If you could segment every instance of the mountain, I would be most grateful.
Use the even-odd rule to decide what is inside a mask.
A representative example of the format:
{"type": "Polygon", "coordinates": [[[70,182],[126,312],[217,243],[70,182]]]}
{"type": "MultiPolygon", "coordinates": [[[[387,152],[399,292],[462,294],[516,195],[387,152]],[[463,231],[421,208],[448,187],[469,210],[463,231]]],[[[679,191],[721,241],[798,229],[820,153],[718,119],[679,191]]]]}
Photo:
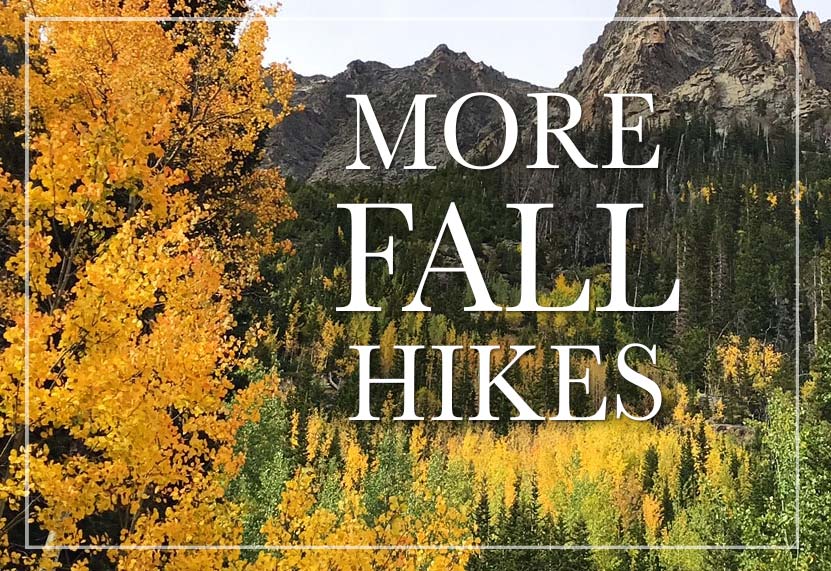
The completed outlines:
{"type": "MultiPolygon", "coordinates": [[[[661,124],[678,117],[703,116],[723,128],[739,121],[768,131],[793,129],[795,104],[797,32],[792,22],[756,21],[752,18],[797,17],[793,0],[781,0],[780,13],[766,6],[764,0],[620,0],[617,17],[651,17],[650,21],[615,21],[608,23],[597,41],[585,51],[582,62],[569,73],[557,90],[575,95],[584,107],[584,123],[599,122],[605,119],[607,101],[602,94],[612,92],[653,93],[656,107],[652,122],[661,124]],[[738,22],[680,21],[672,19],[691,16],[725,16],[746,18],[738,22]]],[[[413,128],[406,129],[393,168],[383,170],[367,131],[362,160],[373,168],[369,171],[345,171],[355,158],[355,103],[345,95],[367,93],[391,148],[416,93],[432,93],[438,96],[427,104],[427,163],[441,166],[450,161],[443,144],[444,114],[457,98],[477,90],[505,97],[520,117],[522,154],[533,137],[535,112],[527,93],[549,90],[509,77],[494,68],[440,45],[428,56],[407,67],[394,68],[378,62],[353,61],[337,76],[297,76],[295,103],[304,106],[269,133],[266,164],[280,166],[286,175],[305,181],[364,182],[398,182],[418,172],[401,169],[412,161],[413,128]]],[[[831,134],[831,21],[823,23],[810,11],[798,19],[801,128],[811,137],[829,143],[831,134]]],[[[488,156],[501,145],[502,116],[495,102],[476,99],[464,107],[458,130],[460,151],[467,157],[488,156]]]]}
{"type": "MultiPolygon", "coordinates": [[[[345,71],[333,77],[298,75],[294,104],[303,105],[304,110],[291,115],[271,133],[267,145],[267,162],[281,166],[286,175],[303,180],[365,181],[378,180],[378,166],[382,166],[368,131],[364,126],[366,143],[362,145],[363,161],[372,167],[372,171],[346,171],[345,167],[355,159],[355,101],[346,98],[347,94],[367,94],[380,124],[384,129],[388,144],[392,147],[416,94],[437,94],[428,103],[426,126],[428,164],[443,165],[449,158],[443,144],[444,120],[446,112],[457,99],[471,92],[497,93],[518,109],[529,108],[527,93],[545,90],[529,83],[513,79],[485,64],[472,61],[466,53],[458,53],[441,44],[428,56],[407,67],[394,68],[378,62],[352,61],[345,71]]],[[[459,120],[458,139],[460,151],[467,156],[495,131],[501,121],[499,107],[493,102],[474,100],[467,105],[459,120]]],[[[392,168],[384,173],[388,180],[399,180],[414,172],[401,170],[403,166],[412,162],[413,129],[408,127],[401,141],[401,152],[397,153],[392,168]]]]}

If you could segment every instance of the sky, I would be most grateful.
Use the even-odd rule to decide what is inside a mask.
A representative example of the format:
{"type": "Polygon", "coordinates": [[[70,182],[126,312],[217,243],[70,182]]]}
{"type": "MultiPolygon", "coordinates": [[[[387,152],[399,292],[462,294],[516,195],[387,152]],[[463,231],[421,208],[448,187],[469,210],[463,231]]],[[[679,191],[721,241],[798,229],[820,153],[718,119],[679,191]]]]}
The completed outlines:
{"type": "MultiPolygon", "coordinates": [[[[567,72],[581,61],[584,50],[598,38],[607,20],[614,16],[617,0],[417,0],[284,0],[280,15],[270,23],[270,37],[266,52],[267,61],[287,62],[297,73],[334,75],[343,70],[349,62],[357,59],[381,61],[394,67],[406,66],[429,54],[438,44],[445,43],[453,50],[466,52],[475,61],[482,61],[512,77],[546,87],[556,87],[564,78],[567,72]],[[531,20],[539,18],[596,18],[600,21],[560,22],[531,20]]],[[[823,21],[831,19],[831,0],[793,0],[798,11],[815,11],[823,21]]],[[[778,9],[778,0],[768,0],[768,4],[778,9]]]]}

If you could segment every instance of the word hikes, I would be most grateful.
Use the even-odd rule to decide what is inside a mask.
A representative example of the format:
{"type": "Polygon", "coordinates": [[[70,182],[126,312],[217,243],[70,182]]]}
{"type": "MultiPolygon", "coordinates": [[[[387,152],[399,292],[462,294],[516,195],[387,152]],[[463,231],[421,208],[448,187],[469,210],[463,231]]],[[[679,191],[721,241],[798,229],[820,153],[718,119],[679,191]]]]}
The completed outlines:
{"type": "MultiPolygon", "coordinates": [[[[496,387],[510,402],[518,413],[510,420],[529,421],[547,420],[532,410],[503,376],[526,354],[536,349],[535,346],[518,345],[509,347],[516,355],[495,377],[491,373],[491,354],[498,346],[474,346],[469,348],[477,352],[479,359],[478,414],[468,420],[477,421],[499,420],[491,412],[491,390],[496,387]]],[[[403,413],[394,419],[408,421],[423,420],[415,411],[415,376],[416,354],[424,346],[396,346],[404,355],[404,377],[397,379],[378,379],[370,377],[370,360],[372,353],[379,346],[352,346],[360,354],[359,379],[359,413],[349,420],[378,420],[370,411],[370,387],[379,384],[403,384],[403,413]]],[[[575,351],[588,351],[600,364],[600,346],[587,346],[553,346],[559,360],[558,414],[547,419],[557,421],[603,420],[607,417],[607,401],[605,396],[595,414],[587,417],[576,417],[571,414],[570,397],[572,383],[584,385],[586,394],[590,394],[590,381],[588,372],[581,378],[571,378],[571,353],[575,351]]],[[[626,354],[633,349],[640,349],[648,354],[652,363],[656,363],[657,354],[655,346],[649,347],[638,344],[629,344],[618,353],[617,364],[621,377],[626,381],[649,393],[653,403],[651,411],[645,416],[636,416],[627,411],[620,396],[616,394],[616,417],[625,416],[633,420],[644,421],[653,418],[660,409],[662,398],[660,389],[656,383],[630,367],[626,361],[626,354]]],[[[440,352],[442,365],[441,398],[442,407],[440,415],[431,419],[438,421],[457,421],[462,419],[453,413],[453,355],[462,346],[435,346],[431,348],[440,352]]]]}

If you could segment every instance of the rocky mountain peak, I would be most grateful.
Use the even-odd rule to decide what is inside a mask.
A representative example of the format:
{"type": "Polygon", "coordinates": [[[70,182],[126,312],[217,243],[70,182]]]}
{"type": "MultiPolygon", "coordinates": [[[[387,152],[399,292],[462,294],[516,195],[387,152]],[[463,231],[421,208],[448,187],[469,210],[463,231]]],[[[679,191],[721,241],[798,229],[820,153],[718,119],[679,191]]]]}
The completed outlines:
{"type": "Polygon", "coordinates": [[[382,70],[389,69],[389,66],[381,62],[373,61],[354,60],[347,64],[347,71],[352,71],[356,73],[362,73],[367,71],[382,70]]]}
{"type": "Polygon", "coordinates": [[[466,52],[456,52],[444,44],[440,44],[426,57],[414,62],[414,68],[431,77],[444,74],[444,80],[452,83],[460,80],[464,82],[464,75],[474,79],[485,80],[484,76],[488,76],[505,79],[502,73],[481,62],[474,62],[466,52]]]}
{"type": "Polygon", "coordinates": [[[449,48],[447,44],[441,43],[424,59],[430,61],[439,61],[449,59],[464,58],[470,60],[466,52],[457,52],[449,48]]]}
{"type": "Polygon", "coordinates": [[[822,23],[816,13],[811,11],[807,11],[802,14],[801,19],[801,24],[813,33],[817,33],[821,32],[822,28],[822,23]]]}
{"type": "MultiPolygon", "coordinates": [[[[396,68],[377,62],[352,61],[343,72],[331,77],[298,77],[295,101],[306,109],[290,116],[271,133],[268,143],[267,164],[279,165],[287,175],[303,180],[364,181],[378,181],[378,176],[394,182],[414,173],[402,168],[412,160],[414,130],[411,125],[404,132],[393,168],[387,170],[382,168],[370,139],[362,146],[364,163],[374,167],[371,171],[345,170],[355,160],[355,103],[345,95],[359,93],[368,95],[390,148],[394,145],[415,95],[427,93],[437,95],[429,101],[427,118],[428,164],[442,166],[449,161],[443,142],[444,116],[451,105],[462,96],[474,92],[494,93],[506,99],[521,113],[531,103],[526,94],[543,89],[511,78],[481,62],[474,62],[466,53],[455,51],[442,43],[425,57],[408,66],[396,68]]],[[[474,152],[498,132],[502,121],[500,108],[493,102],[477,100],[469,102],[460,116],[458,143],[462,154],[474,152]]]]}
{"type": "Polygon", "coordinates": [[[793,2],[793,0],[780,0],[780,12],[782,16],[789,17],[797,17],[797,12],[793,2]]]}
{"type": "MultiPolygon", "coordinates": [[[[717,122],[737,121],[759,123],[765,126],[792,125],[795,85],[796,26],[790,21],[711,22],[666,20],[655,22],[613,22],[607,25],[597,41],[587,49],[582,63],[569,73],[561,88],[587,104],[589,118],[602,117],[603,93],[624,91],[654,93],[658,117],[694,112],[708,115],[717,122]]],[[[780,13],[770,8],[762,0],[620,0],[617,16],[746,16],[772,18],[798,16],[793,0],[780,0],[780,13]]],[[[828,91],[831,85],[831,27],[824,26],[814,14],[801,17],[799,60],[803,107],[805,114],[831,107],[828,91]]]]}
{"type": "Polygon", "coordinates": [[[775,11],[768,9],[765,0],[619,0],[616,16],[632,17],[666,15],[683,16],[700,16],[704,15],[713,16],[748,15],[762,11],[769,13],[765,15],[775,15],[775,11]]]}

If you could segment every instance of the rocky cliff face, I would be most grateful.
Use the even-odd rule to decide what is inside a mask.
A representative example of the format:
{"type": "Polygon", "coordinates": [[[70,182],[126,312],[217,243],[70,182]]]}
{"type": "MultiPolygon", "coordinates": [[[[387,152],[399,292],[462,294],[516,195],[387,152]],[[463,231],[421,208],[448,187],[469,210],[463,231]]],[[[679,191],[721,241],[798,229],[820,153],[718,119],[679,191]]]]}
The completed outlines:
{"type": "Polygon", "coordinates": [[[792,0],[781,0],[780,13],[768,8],[763,0],[621,0],[617,16],[649,16],[654,22],[610,22],[596,43],[589,47],[580,66],[571,71],[560,89],[578,96],[588,108],[590,115],[600,113],[603,103],[602,93],[613,91],[647,92],[655,95],[657,116],[667,117],[680,113],[703,113],[722,124],[734,121],[757,123],[764,127],[793,125],[797,62],[801,79],[801,110],[805,126],[826,117],[823,112],[831,109],[831,49],[831,22],[821,23],[814,13],[806,13],[801,17],[797,28],[792,21],[771,22],[751,20],[755,18],[798,17],[792,0]],[[742,17],[749,20],[733,22],[677,21],[672,18],[701,15],[742,17]]]}
{"type": "MultiPolygon", "coordinates": [[[[584,121],[600,121],[605,113],[605,92],[653,93],[656,106],[654,119],[660,122],[681,115],[703,114],[724,127],[735,121],[758,125],[764,129],[793,129],[797,65],[801,79],[801,127],[808,135],[831,143],[831,22],[822,23],[813,12],[799,17],[798,33],[792,21],[757,21],[753,18],[797,17],[793,0],[781,0],[780,13],[767,7],[764,0],[621,0],[616,15],[626,17],[650,16],[650,22],[614,21],[607,25],[598,40],[586,50],[581,64],[570,72],[558,90],[575,95],[584,106],[584,121]],[[740,22],[677,21],[683,16],[734,16],[748,19],[740,22]]],[[[383,172],[366,128],[363,160],[372,171],[345,171],[355,154],[355,104],[346,94],[368,94],[391,148],[416,93],[434,93],[438,97],[428,103],[427,131],[428,163],[440,166],[449,161],[443,143],[444,113],[457,98],[477,90],[498,94],[511,103],[525,127],[522,138],[525,143],[532,135],[534,114],[527,94],[542,89],[515,79],[442,45],[427,57],[408,67],[393,68],[378,62],[353,62],[337,77],[298,77],[296,100],[306,109],[293,115],[271,133],[268,143],[267,163],[281,166],[286,174],[302,180],[362,181],[393,182],[415,173],[401,168],[412,161],[413,128],[406,129],[393,169],[383,172]]],[[[468,157],[486,154],[500,146],[502,119],[496,103],[475,99],[462,112],[458,131],[460,151],[468,157]]]]}

